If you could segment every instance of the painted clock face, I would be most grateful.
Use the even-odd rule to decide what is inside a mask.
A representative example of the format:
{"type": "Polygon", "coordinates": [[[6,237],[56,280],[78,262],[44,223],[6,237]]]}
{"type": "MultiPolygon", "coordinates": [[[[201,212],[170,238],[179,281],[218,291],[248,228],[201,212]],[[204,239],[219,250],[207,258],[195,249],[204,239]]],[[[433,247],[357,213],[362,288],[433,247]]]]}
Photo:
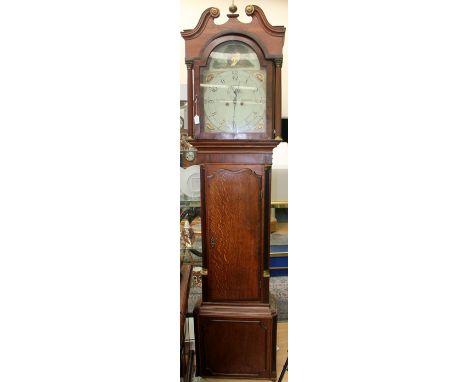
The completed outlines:
{"type": "Polygon", "coordinates": [[[207,66],[201,70],[201,83],[203,99],[204,121],[204,131],[216,133],[264,133],[266,128],[266,71],[261,67],[256,53],[245,44],[237,41],[231,41],[219,45],[210,55],[207,66]]]}

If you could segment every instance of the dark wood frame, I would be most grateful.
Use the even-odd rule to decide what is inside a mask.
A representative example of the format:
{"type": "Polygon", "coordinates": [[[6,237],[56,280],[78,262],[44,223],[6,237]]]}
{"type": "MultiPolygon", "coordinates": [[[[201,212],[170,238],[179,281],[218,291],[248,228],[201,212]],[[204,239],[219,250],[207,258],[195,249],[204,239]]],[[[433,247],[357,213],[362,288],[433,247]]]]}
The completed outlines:
{"type": "Polygon", "coordinates": [[[239,14],[228,14],[228,21],[220,26],[213,21],[220,15],[219,9],[214,7],[206,9],[202,14],[197,25],[194,29],[184,30],[181,34],[185,41],[185,60],[187,68],[188,102],[188,122],[189,138],[194,138],[193,123],[194,112],[193,95],[194,71],[192,65],[198,61],[208,59],[205,50],[211,42],[224,36],[233,36],[247,38],[260,48],[264,59],[274,63],[274,76],[269,78],[274,78],[274,98],[273,111],[274,115],[272,123],[273,138],[281,141],[281,71],[283,56],[282,49],[284,44],[285,28],[281,26],[274,26],[269,23],[262,9],[255,5],[247,5],[246,14],[252,18],[251,23],[242,23],[237,18],[239,14]]]}

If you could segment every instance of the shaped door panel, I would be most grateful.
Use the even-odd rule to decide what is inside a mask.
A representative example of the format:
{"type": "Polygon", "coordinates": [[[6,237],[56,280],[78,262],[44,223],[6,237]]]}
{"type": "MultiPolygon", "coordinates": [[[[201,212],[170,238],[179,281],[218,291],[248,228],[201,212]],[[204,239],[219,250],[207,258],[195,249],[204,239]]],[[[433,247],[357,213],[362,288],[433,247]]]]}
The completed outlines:
{"type": "Polygon", "coordinates": [[[208,271],[208,276],[204,285],[206,292],[206,300],[214,302],[221,301],[262,301],[262,284],[263,262],[262,258],[263,240],[262,230],[263,212],[263,166],[246,167],[241,165],[206,165],[205,182],[205,201],[204,206],[206,234],[204,245],[205,261],[208,271]]]}

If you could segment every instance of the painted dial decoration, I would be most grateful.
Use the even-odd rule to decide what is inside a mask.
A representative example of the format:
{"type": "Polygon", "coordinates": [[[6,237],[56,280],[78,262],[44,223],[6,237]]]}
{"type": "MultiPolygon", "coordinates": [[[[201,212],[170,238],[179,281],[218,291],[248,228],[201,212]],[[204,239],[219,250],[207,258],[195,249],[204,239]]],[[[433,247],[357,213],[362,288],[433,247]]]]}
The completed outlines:
{"type": "Polygon", "coordinates": [[[242,133],[261,133],[266,131],[266,70],[261,67],[256,53],[247,45],[238,41],[229,41],[218,46],[211,53],[206,67],[201,69],[201,83],[203,100],[204,120],[204,131],[217,133],[221,132],[237,134],[242,133]]]}

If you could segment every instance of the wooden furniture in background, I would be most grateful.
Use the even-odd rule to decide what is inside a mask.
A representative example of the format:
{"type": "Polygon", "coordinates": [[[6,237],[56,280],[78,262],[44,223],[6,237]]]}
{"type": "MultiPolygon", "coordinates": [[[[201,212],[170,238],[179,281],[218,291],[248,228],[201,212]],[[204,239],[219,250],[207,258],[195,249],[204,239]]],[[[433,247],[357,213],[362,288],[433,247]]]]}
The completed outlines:
{"type": "Polygon", "coordinates": [[[194,353],[187,344],[185,340],[186,338],[186,319],[189,293],[190,289],[192,270],[192,265],[183,263],[181,266],[180,275],[180,376],[184,382],[189,382],[193,373],[193,369],[194,353]]]}

